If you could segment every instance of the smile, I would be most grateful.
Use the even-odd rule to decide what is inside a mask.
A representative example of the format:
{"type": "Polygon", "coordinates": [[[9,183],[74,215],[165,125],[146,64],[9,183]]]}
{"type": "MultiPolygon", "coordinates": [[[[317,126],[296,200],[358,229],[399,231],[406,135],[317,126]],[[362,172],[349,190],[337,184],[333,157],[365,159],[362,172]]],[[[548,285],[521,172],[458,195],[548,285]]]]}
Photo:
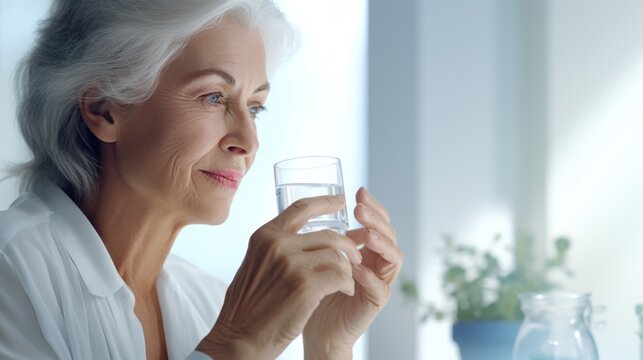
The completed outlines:
{"type": "Polygon", "coordinates": [[[203,174],[207,176],[210,180],[218,184],[228,188],[236,190],[239,187],[242,175],[240,173],[231,171],[220,171],[212,172],[200,170],[203,174]]]}

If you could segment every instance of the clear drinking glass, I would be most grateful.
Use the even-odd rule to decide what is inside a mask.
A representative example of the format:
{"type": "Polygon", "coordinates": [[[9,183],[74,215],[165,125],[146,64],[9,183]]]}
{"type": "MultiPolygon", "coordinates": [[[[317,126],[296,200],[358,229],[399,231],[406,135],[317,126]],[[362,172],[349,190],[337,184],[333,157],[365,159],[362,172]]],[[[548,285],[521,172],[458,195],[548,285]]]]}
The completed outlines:
{"type": "MultiPolygon", "coordinates": [[[[325,156],[309,156],[280,161],[274,165],[274,170],[278,211],[281,212],[298,199],[311,197],[344,194],[343,179],[340,158],[325,156]]],[[[348,220],[346,206],[341,211],[312,218],[308,223],[303,226],[299,232],[303,233],[327,229],[333,230],[341,234],[345,234],[348,228],[348,220]]]]}
{"type": "Polygon", "coordinates": [[[527,293],[519,296],[524,318],[515,343],[513,353],[513,360],[598,360],[597,348],[589,327],[591,323],[591,302],[589,294],[541,293],[527,293]]]}

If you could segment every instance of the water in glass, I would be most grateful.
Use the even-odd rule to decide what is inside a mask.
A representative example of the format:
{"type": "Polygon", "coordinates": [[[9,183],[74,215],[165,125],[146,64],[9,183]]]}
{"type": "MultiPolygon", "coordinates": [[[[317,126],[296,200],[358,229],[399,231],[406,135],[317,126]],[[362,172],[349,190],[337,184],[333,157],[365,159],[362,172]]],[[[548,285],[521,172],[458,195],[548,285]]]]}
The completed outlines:
{"type": "MultiPolygon", "coordinates": [[[[284,184],[276,187],[276,191],[278,206],[278,211],[281,212],[297,200],[303,198],[332,195],[344,194],[344,189],[342,185],[328,184],[313,184],[307,183],[305,184],[284,184]]],[[[327,214],[312,218],[299,232],[303,233],[328,229],[335,231],[341,234],[345,234],[348,227],[348,221],[346,207],[339,212],[331,214],[327,214]]]]}

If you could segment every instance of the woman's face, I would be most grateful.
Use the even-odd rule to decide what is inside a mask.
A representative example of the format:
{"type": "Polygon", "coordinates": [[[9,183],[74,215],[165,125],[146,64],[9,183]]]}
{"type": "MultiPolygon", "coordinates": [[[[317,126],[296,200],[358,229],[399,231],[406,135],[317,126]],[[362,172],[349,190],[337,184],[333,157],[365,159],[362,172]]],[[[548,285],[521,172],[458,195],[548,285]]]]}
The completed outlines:
{"type": "Polygon", "coordinates": [[[231,19],[226,19],[222,23],[193,37],[183,52],[162,73],[158,86],[149,100],[131,109],[123,110],[122,123],[118,128],[118,138],[114,146],[112,163],[123,183],[154,206],[180,216],[183,223],[221,224],[227,217],[232,199],[241,180],[253,163],[258,146],[255,117],[262,110],[269,91],[265,70],[265,59],[263,42],[259,33],[244,26],[231,19]]]}

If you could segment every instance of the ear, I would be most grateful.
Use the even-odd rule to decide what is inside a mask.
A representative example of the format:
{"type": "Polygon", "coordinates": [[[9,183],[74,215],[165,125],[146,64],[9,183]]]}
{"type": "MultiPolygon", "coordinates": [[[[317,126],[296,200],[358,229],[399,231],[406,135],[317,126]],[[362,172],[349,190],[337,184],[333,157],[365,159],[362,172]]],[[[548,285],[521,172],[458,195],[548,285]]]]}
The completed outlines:
{"type": "Polygon", "coordinates": [[[95,92],[90,90],[84,93],[79,100],[79,104],[81,115],[85,124],[96,137],[103,142],[108,143],[113,143],[117,141],[118,136],[117,125],[112,114],[116,109],[115,105],[110,100],[98,99],[95,92]]]}

